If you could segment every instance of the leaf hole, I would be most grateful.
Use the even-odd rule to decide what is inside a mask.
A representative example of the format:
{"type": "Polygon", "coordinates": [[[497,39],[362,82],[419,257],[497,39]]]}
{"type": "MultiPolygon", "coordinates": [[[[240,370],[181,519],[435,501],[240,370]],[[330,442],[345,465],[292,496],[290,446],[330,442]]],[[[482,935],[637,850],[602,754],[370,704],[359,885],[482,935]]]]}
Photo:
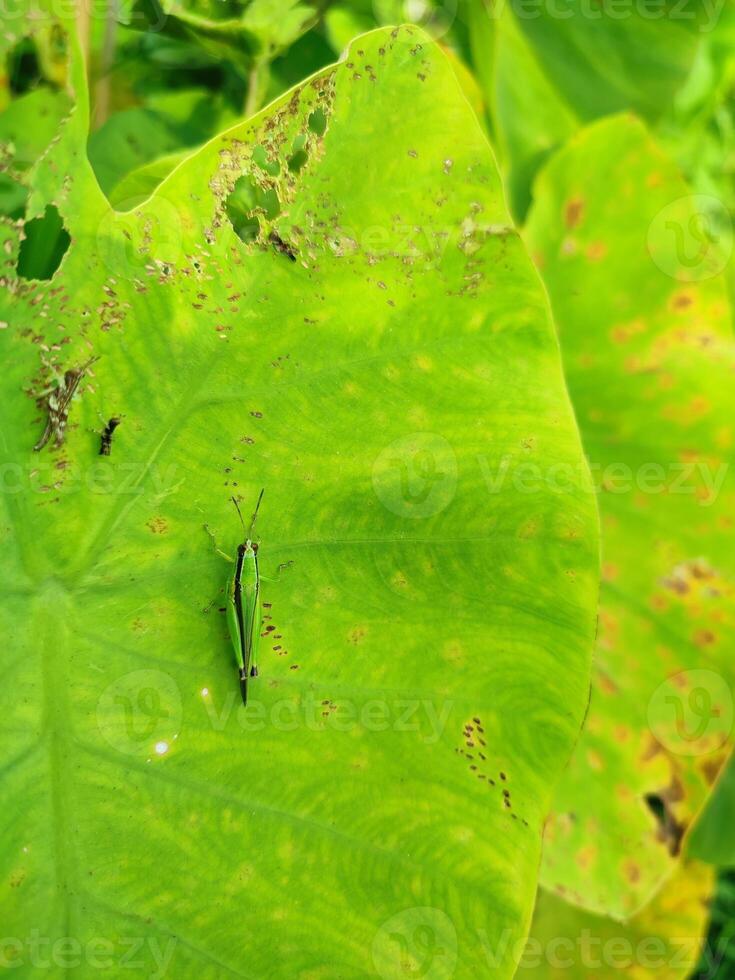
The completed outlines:
{"type": "Polygon", "coordinates": [[[53,205],[47,205],[43,216],[32,219],[24,225],[24,238],[20,245],[17,266],[17,273],[20,278],[38,280],[49,280],[53,277],[70,245],[71,239],[64,225],[63,220],[57,208],[53,205]]]}
{"type": "Polygon", "coordinates": [[[326,131],[327,125],[327,118],[326,114],[322,108],[318,107],[309,115],[308,122],[309,130],[319,136],[323,136],[326,131]]]}
{"type": "Polygon", "coordinates": [[[280,166],[279,161],[270,159],[266,150],[262,145],[258,145],[253,149],[252,159],[253,163],[265,172],[271,176],[278,176],[280,173],[280,166]]]}
{"type": "Polygon", "coordinates": [[[252,242],[258,238],[261,228],[260,213],[267,219],[272,221],[280,212],[280,202],[275,188],[261,188],[250,175],[242,175],[236,182],[225,203],[225,210],[235,232],[244,243],[252,242]]]}
{"type": "Polygon", "coordinates": [[[18,220],[24,216],[28,197],[28,191],[23,185],[5,173],[0,173],[0,214],[13,220],[18,220]]]}
{"type": "Polygon", "coordinates": [[[9,52],[7,56],[7,74],[9,87],[11,95],[16,97],[32,90],[40,83],[42,79],[38,54],[35,43],[29,36],[20,40],[9,52]]]}

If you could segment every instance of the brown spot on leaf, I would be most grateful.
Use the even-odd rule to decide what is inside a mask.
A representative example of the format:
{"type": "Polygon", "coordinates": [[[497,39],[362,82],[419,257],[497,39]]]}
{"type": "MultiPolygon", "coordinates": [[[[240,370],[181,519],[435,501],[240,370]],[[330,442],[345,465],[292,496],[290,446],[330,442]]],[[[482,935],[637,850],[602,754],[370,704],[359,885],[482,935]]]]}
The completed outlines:
{"type": "Polygon", "coordinates": [[[701,629],[694,632],[692,639],[696,646],[703,647],[711,646],[716,640],[716,635],[711,630],[701,629]]]}
{"type": "Polygon", "coordinates": [[[693,296],[690,293],[682,292],[677,294],[673,297],[672,304],[674,309],[679,310],[687,309],[689,307],[693,304],[694,300],[693,296]]]}
{"type": "Polygon", "coordinates": [[[351,644],[358,645],[362,642],[367,634],[367,628],[363,626],[356,626],[350,633],[349,638],[351,644]]]}
{"type": "Polygon", "coordinates": [[[584,213],[585,203],[583,199],[579,198],[573,198],[567,202],[565,209],[565,223],[568,229],[573,229],[578,225],[584,213]]]}
{"type": "Polygon", "coordinates": [[[586,250],[586,256],[591,261],[600,261],[607,256],[608,250],[607,244],[601,241],[596,241],[589,244],[586,250]]]}
{"type": "Polygon", "coordinates": [[[641,873],[640,866],[632,860],[627,860],[624,865],[624,872],[627,879],[631,884],[635,884],[640,881],[641,873]]]}
{"type": "Polygon", "coordinates": [[[710,785],[714,784],[725,762],[726,756],[721,756],[709,757],[704,759],[699,763],[699,767],[706,782],[710,785]]]}

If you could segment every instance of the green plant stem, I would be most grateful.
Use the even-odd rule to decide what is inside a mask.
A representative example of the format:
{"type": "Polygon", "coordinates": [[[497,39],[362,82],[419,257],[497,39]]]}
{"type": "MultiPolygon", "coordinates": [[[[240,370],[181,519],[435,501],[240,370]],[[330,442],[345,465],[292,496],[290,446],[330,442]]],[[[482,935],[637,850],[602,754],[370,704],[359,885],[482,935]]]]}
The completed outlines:
{"type": "Polygon", "coordinates": [[[255,60],[248,76],[248,86],[244,109],[245,118],[248,118],[256,113],[262,105],[262,94],[264,90],[268,67],[268,62],[263,59],[255,60]]]}

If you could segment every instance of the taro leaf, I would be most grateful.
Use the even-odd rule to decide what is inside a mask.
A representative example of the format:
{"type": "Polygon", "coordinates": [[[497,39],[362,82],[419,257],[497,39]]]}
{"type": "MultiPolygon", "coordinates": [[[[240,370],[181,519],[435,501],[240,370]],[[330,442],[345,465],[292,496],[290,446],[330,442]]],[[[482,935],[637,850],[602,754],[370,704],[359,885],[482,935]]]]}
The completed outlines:
{"type": "Polygon", "coordinates": [[[151,194],[164,178],[193,151],[183,150],[162,156],[129,172],[110,191],[108,195],[110,202],[116,210],[129,210],[140,203],[151,194]]]}
{"type": "Polygon", "coordinates": [[[0,215],[11,218],[23,217],[27,198],[25,183],[25,173],[47,148],[70,109],[71,103],[66,93],[43,86],[11,100],[0,116],[0,215]]]}
{"type": "Polygon", "coordinates": [[[88,154],[96,176],[103,190],[108,193],[131,172],[164,156],[179,151],[182,147],[195,145],[203,141],[202,134],[195,129],[188,133],[185,127],[179,127],[164,114],[140,106],[113,114],[89,139],[88,154]]]}
{"type": "Polygon", "coordinates": [[[698,28],[710,28],[721,7],[704,8],[690,0],[669,4],[625,3],[608,6],[581,0],[569,0],[560,6],[532,5],[529,11],[528,0],[512,0],[494,5],[487,0],[469,0],[469,14],[473,36],[473,60],[484,89],[496,137],[504,151],[513,209],[522,216],[529,205],[531,181],[547,155],[568,138],[569,133],[587,121],[628,108],[651,120],[664,113],[685,81],[701,37],[698,28]]]}
{"type": "Polygon", "coordinates": [[[0,115],[0,140],[4,161],[8,160],[13,170],[25,171],[45,151],[71,107],[69,96],[64,92],[45,87],[40,87],[11,101],[7,108],[0,115]]]}
{"type": "Polygon", "coordinates": [[[558,788],[544,846],[543,884],[588,908],[619,918],[634,914],[674,870],[683,835],[699,811],[730,748],[733,720],[735,609],[734,477],[732,469],[735,363],[725,286],[719,273],[731,242],[713,242],[680,175],[633,118],[619,117],[592,126],[550,162],[537,183],[527,236],[549,289],[561,339],[567,379],[600,497],[603,565],[598,640],[591,705],[583,736],[558,788]]]}
{"type": "MultiPolygon", "coordinates": [[[[171,38],[200,46],[209,55],[215,58],[228,58],[241,68],[246,68],[255,61],[273,58],[295,41],[312,25],[316,17],[314,8],[294,0],[249,0],[240,16],[223,18],[208,15],[169,0],[134,0],[128,20],[130,26],[136,29],[153,30],[171,38]]],[[[215,4],[210,12],[214,13],[219,5],[215,4]]]]}
{"type": "MultiPolygon", "coordinates": [[[[14,886],[2,920],[6,936],[70,937],[85,952],[77,976],[93,975],[89,946],[96,937],[117,965],[133,940],[147,971],[166,956],[171,977],[395,977],[407,969],[436,977],[484,975],[504,936],[520,941],[530,921],[544,819],[555,780],[570,753],[586,708],[597,583],[596,512],[541,283],[508,216],[490,149],[441,51],[415,29],[368,34],[338,63],[181,163],[138,210],[111,212],[85,163],[82,99],[50,166],[37,172],[36,207],[55,202],[73,241],[52,283],[18,285],[0,336],[3,358],[5,665],[0,708],[6,744],[3,795],[7,815],[0,853],[3,879],[14,886]],[[229,497],[237,494],[246,518],[261,487],[266,490],[257,525],[266,617],[259,672],[243,710],[222,608],[227,568],[202,527],[206,521],[229,554],[243,535],[229,497]],[[98,359],[81,382],[63,449],[32,453],[44,421],[25,389],[48,383],[95,352],[98,359]],[[226,218],[226,201],[241,178],[278,195],[279,213],[257,214],[260,236],[244,245],[226,218]],[[563,494],[541,482],[524,494],[507,473],[517,463],[543,475],[558,464],[575,473],[563,494]],[[108,457],[99,457],[99,428],[111,415],[122,416],[108,457]],[[298,168],[288,166],[297,146],[307,157],[298,168]]],[[[493,976],[512,976],[512,955],[502,946],[493,976]]],[[[26,963],[24,943],[6,953],[26,963]]]]}
{"type": "Polygon", "coordinates": [[[706,809],[693,829],[688,842],[688,853],[694,857],[722,867],[735,868],[735,841],[732,831],[735,822],[735,758],[731,758],[720,777],[708,802],[706,809]]]}
{"type": "MultiPolygon", "coordinates": [[[[519,975],[534,980],[587,980],[592,976],[605,980],[623,975],[638,978],[655,978],[659,980],[685,980],[697,966],[707,931],[709,903],[714,889],[714,871],[702,863],[693,862],[683,865],[656,898],[626,924],[586,912],[543,890],[539,894],[529,938],[519,962],[519,975]]],[[[708,954],[716,951],[705,949],[708,954]]]]}

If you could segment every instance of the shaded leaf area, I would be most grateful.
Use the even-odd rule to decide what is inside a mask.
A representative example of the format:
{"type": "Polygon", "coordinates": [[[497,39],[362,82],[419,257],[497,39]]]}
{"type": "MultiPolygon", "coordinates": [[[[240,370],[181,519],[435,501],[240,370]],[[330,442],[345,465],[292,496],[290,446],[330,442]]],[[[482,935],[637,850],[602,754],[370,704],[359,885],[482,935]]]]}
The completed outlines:
{"type": "Polygon", "coordinates": [[[664,145],[679,164],[690,185],[699,193],[716,199],[710,215],[716,234],[726,234],[731,225],[730,215],[735,211],[735,104],[733,98],[735,91],[735,5],[729,3],[721,5],[714,28],[702,35],[691,71],[684,85],[662,119],[658,128],[664,145]],[[719,227],[724,216],[728,229],[719,227]]]}
{"type": "MultiPolygon", "coordinates": [[[[482,974],[502,935],[523,938],[533,904],[543,822],[554,785],[578,734],[587,701],[598,570],[595,507],[541,285],[507,213],[492,155],[443,54],[419,32],[408,29],[361,37],[340,64],[316,76],[246,124],[224,133],[174,169],[146,204],[123,215],[110,210],[84,158],[86,111],[80,62],[73,73],[80,100],[51,161],[34,172],[34,206],[57,206],[72,241],[51,283],[17,283],[3,302],[3,455],[15,478],[3,498],[5,678],[0,698],[7,747],[4,792],[8,814],[22,814],[3,833],[0,874],[15,887],[3,921],[7,934],[109,939],[118,963],[129,939],[142,937],[145,968],[166,951],[176,978],[270,975],[343,977],[388,976],[426,963],[428,935],[437,968],[463,978],[482,974]],[[202,526],[231,554],[243,534],[229,498],[236,494],[245,514],[265,487],[258,523],[265,617],[258,678],[243,709],[222,609],[226,566],[202,526]],[[236,233],[225,206],[243,175],[277,199],[278,208],[248,202],[259,232],[244,242],[236,233]],[[494,475],[529,462],[542,473],[560,463],[575,475],[563,494],[544,482],[530,495],[494,475]],[[61,449],[31,450],[70,380],[79,379],[61,449]],[[108,456],[100,457],[101,430],[118,417],[108,456]]],[[[7,226],[6,276],[14,273],[19,235],[7,226]]],[[[493,975],[512,976],[512,954],[504,951],[493,975]]],[[[85,960],[76,975],[97,974],[85,960]]]]}
{"type": "Polygon", "coordinates": [[[688,843],[688,853],[698,859],[710,862],[714,865],[727,868],[735,868],[735,839],[731,830],[735,824],[735,764],[732,757],[720,776],[704,812],[692,831],[688,843]]]}
{"type": "Polygon", "coordinates": [[[735,600],[733,589],[733,356],[728,299],[720,273],[725,258],[702,232],[695,205],[677,171],[632,118],[615,118],[590,127],[554,158],[539,178],[527,236],[548,287],[561,339],[566,375],[599,493],[603,542],[602,587],[592,700],[584,732],[558,790],[545,841],[542,883],[588,909],[623,918],[641,908],[674,871],[684,836],[702,807],[730,749],[733,723],[732,652],[735,600]]]}
{"type": "Polygon", "coordinates": [[[116,113],[89,138],[88,155],[100,185],[107,195],[123,205],[131,206],[140,202],[140,198],[132,201],[117,187],[132,172],[144,167],[155,167],[159,159],[175,152],[185,153],[212,136],[214,128],[212,123],[232,124],[237,120],[234,113],[228,114],[209,98],[197,92],[187,93],[185,105],[190,107],[185,121],[181,121],[169,112],[153,110],[147,107],[137,107],[116,113]]]}
{"type": "Polygon", "coordinates": [[[0,216],[19,220],[23,217],[28,197],[26,184],[28,171],[50,145],[71,108],[71,101],[66,92],[48,85],[42,85],[32,90],[22,93],[11,99],[0,114],[0,216]]]}
{"type": "Polygon", "coordinates": [[[118,210],[127,210],[138,205],[153,193],[156,188],[171,171],[189,155],[190,150],[184,150],[158,157],[149,163],[139,166],[127,173],[114,187],[109,195],[110,204],[118,210]]]}
{"type": "Polygon", "coordinates": [[[473,64],[484,91],[492,127],[502,157],[514,213],[523,217],[529,208],[532,180],[550,153],[565,143],[571,134],[594,119],[628,109],[651,121],[658,119],[672,103],[675,94],[687,79],[704,26],[711,27],[719,12],[693,3],[630,3],[624,11],[575,0],[564,4],[561,13],[553,6],[539,5],[530,10],[524,0],[489,6],[484,0],[470,0],[468,7],[473,64]]]}
{"type": "Polygon", "coordinates": [[[735,873],[731,870],[721,870],[718,876],[716,890],[711,910],[709,934],[696,970],[692,974],[692,980],[711,980],[712,976],[730,977],[735,969],[735,937],[733,927],[735,919],[735,873]]]}
{"type": "Polygon", "coordinates": [[[706,946],[708,911],[714,887],[715,872],[705,864],[694,862],[682,865],[649,905],[625,924],[587,912],[545,891],[540,891],[529,938],[519,963],[519,975],[540,980],[547,978],[585,979],[592,976],[605,980],[609,978],[632,977],[637,979],[682,980],[690,976],[699,962],[707,963],[710,970],[722,961],[719,948],[706,946]]]}
{"type": "Polygon", "coordinates": [[[246,66],[265,55],[270,58],[293,43],[315,19],[315,8],[294,0],[250,0],[248,4],[230,3],[183,4],[164,0],[134,0],[128,15],[128,25],[139,30],[153,30],[176,40],[193,41],[213,58],[232,58],[246,66]]]}

